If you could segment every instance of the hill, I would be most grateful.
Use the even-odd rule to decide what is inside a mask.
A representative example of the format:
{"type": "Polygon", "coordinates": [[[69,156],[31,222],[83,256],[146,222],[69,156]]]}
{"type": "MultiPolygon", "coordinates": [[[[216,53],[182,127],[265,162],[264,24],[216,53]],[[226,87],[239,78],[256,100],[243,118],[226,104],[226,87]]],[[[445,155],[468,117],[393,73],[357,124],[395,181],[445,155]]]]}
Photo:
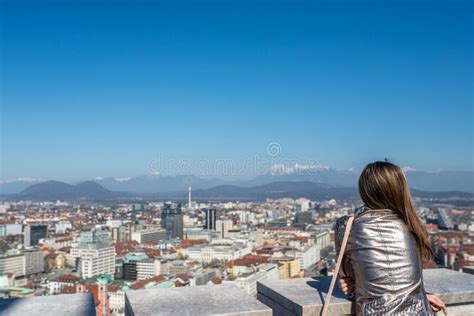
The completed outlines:
{"type": "Polygon", "coordinates": [[[47,181],[38,184],[34,184],[25,189],[14,197],[18,199],[39,200],[49,201],[54,200],[111,200],[130,197],[132,194],[121,192],[111,191],[93,181],[88,181],[73,185],[57,181],[47,181]]]}

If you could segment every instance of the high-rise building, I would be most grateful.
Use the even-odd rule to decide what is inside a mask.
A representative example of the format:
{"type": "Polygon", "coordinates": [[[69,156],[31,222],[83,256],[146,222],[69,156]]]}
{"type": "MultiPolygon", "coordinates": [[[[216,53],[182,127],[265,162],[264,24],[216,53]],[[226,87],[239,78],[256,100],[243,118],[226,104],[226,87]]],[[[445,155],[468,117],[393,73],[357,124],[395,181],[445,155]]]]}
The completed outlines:
{"type": "Polygon", "coordinates": [[[44,224],[30,224],[25,227],[24,236],[24,243],[25,247],[34,246],[38,243],[40,239],[47,238],[47,236],[48,226],[44,224]]]}
{"type": "Polygon", "coordinates": [[[164,205],[161,211],[161,227],[166,230],[167,238],[183,238],[183,217],[180,203],[176,204],[167,201],[164,205]]]}
{"type": "Polygon", "coordinates": [[[220,238],[224,238],[228,237],[229,228],[230,229],[232,229],[232,220],[228,219],[224,219],[222,220],[217,220],[216,223],[216,231],[220,233],[220,238]]]}
{"type": "Polygon", "coordinates": [[[108,233],[105,231],[95,229],[91,231],[82,233],[78,244],[71,249],[71,256],[76,258],[76,268],[81,274],[83,278],[89,278],[101,274],[108,274],[113,276],[115,271],[115,248],[109,245],[108,240],[108,233]]]}
{"type": "Polygon", "coordinates": [[[39,249],[34,248],[32,249],[26,249],[23,251],[24,257],[24,262],[25,275],[28,275],[40,273],[44,271],[44,267],[43,254],[41,250],[39,249]]]}
{"type": "Polygon", "coordinates": [[[313,213],[310,211],[302,211],[304,212],[300,212],[296,213],[294,222],[295,226],[303,226],[303,227],[308,224],[312,224],[313,222],[313,213]]]}
{"type": "Polygon", "coordinates": [[[204,209],[205,217],[204,229],[212,230],[216,230],[217,211],[218,210],[214,208],[210,208],[208,209],[204,209]]]}
{"type": "Polygon", "coordinates": [[[191,209],[192,209],[192,189],[191,184],[188,188],[188,208],[191,209]]]}

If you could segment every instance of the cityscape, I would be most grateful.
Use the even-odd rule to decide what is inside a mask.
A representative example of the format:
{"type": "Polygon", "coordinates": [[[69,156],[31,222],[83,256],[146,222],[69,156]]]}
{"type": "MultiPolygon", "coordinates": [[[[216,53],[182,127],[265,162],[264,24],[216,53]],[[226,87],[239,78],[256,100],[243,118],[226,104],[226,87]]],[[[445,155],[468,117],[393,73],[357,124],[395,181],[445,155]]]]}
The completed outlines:
{"type": "MultiPolygon", "coordinates": [[[[211,201],[193,200],[192,187],[187,188],[188,199],[176,201],[3,201],[0,208],[1,255],[0,260],[0,292],[3,298],[63,295],[77,293],[92,293],[97,315],[125,315],[126,293],[148,289],[206,286],[218,286],[231,283],[249,295],[257,297],[257,283],[266,280],[279,280],[330,275],[335,263],[334,238],[333,226],[336,219],[353,211],[360,204],[360,200],[289,198],[267,199],[260,201],[211,201]]],[[[436,260],[424,263],[424,268],[431,269],[442,267],[459,271],[474,265],[474,195],[466,193],[463,197],[453,195],[440,198],[416,198],[417,209],[427,228],[436,253],[436,260]]]]}
{"type": "Polygon", "coordinates": [[[337,261],[335,223],[343,216],[352,214],[364,204],[357,184],[365,165],[375,161],[390,162],[400,167],[407,180],[418,218],[412,237],[434,251],[434,258],[418,265],[421,286],[445,303],[451,316],[474,315],[474,44],[474,12],[471,0],[351,0],[347,1],[185,0],[1,0],[0,9],[0,315],[169,316],[219,315],[232,316],[316,316],[332,294],[329,315],[359,314],[351,297],[341,287],[329,292],[337,261]]]}

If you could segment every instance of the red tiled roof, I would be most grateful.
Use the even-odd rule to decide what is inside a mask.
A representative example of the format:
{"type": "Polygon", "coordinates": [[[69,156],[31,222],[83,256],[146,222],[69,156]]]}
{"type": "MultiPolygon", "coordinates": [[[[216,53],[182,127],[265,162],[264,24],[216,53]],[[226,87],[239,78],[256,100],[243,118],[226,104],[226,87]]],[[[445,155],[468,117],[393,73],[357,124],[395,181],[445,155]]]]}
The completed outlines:
{"type": "Polygon", "coordinates": [[[116,292],[121,288],[118,285],[114,284],[107,286],[107,291],[110,292],[116,292]]]}
{"type": "Polygon", "coordinates": [[[300,241],[304,243],[308,243],[309,239],[309,237],[305,236],[296,236],[292,239],[300,241]]]}
{"type": "Polygon", "coordinates": [[[161,252],[159,249],[145,248],[143,250],[149,257],[153,257],[158,256],[162,253],[161,252]]]}
{"type": "Polygon", "coordinates": [[[185,239],[184,241],[183,239],[178,247],[185,248],[187,248],[195,245],[202,244],[207,244],[208,242],[208,240],[206,239],[194,239],[196,240],[189,239],[185,239]]]}
{"type": "Polygon", "coordinates": [[[269,259],[269,257],[263,256],[253,255],[249,254],[239,259],[237,259],[232,262],[233,266],[247,266],[258,265],[264,263],[268,263],[269,259]]]}
{"type": "Polygon", "coordinates": [[[138,243],[137,241],[122,241],[114,244],[116,256],[120,256],[120,257],[128,253],[133,252],[135,251],[135,247],[139,244],[138,243]]]}
{"type": "Polygon", "coordinates": [[[179,275],[177,279],[174,282],[175,287],[181,287],[189,285],[189,282],[192,277],[185,274],[181,274],[183,275],[179,275]]]}
{"type": "Polygon", "coordinates": [[[142,280],[137,281],[130,286],[131,289],[136,290],[140,289],[144,287],[148,284],[154,282],[159,282],[164,280],[165,279],[163,275],[158,275],[148,279],[142,280]]]}
{"type": "Polygon", "coordinates": [[[150,241],[144,244],[147,246],[154,246],[158,245],[158,242],[153,240],[151,241],[150,241]]]}
{"type": "Polygon", "coordinates": [[[80,278],[77,276],[73,274],[64,274],[56,277],[51,281],[53,281],[57,282],[72,283],[78,282],[80,278]]]}

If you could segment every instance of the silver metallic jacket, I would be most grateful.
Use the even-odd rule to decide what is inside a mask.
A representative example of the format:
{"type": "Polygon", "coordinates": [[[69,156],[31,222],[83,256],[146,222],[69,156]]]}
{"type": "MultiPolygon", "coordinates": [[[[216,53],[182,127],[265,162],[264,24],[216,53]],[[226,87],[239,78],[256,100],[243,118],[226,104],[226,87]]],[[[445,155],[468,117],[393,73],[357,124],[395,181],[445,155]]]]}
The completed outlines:
{"type": "MultiPolygon", "coordinates": [[[[387,209],[379,210],[372,210],[366,207],[361,207],[355,211],[355,217],[345,253],[343,264],[341,268],[342,272],[354,279],[355,285],[356,315],[434,315],[427,300],[423,284],[422,267],[415,239],[408,230],[399,212],[387,209]]],[[[343,237],[347,220],[347,215],[338,220],[335,227],[336,235],[336,250],[338,254],[343,237]]]]}

